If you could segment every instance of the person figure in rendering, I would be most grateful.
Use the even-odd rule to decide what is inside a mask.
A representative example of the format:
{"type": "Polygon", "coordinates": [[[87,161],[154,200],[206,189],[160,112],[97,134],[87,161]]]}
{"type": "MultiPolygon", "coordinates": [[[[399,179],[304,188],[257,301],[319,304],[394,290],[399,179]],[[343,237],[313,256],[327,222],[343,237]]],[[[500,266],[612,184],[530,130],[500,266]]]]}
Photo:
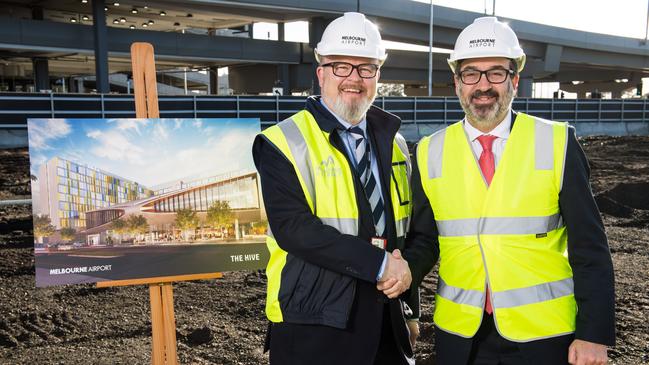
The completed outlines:
{"type": "Polygon", "coordinates": [[[512,28],[493,17],[483,17],[476,20],[461,32],[448,62],[454,75],[456,92],[466,116],[460,121],[421,140],[416,149],[416,165],[413,169],[413,216],[404,256],[411,266],[414,288],[439,260],[439,276],[434,315],[438,364],[606,364],[608,345],[614,345],[614,282],[612,262],[603,224],[589,185],[590,172],[587,160],[575,136],[575,130],[567,124],[549,121],[511,110],[526,57],[512,28]]]}
{"type": "Polygon", "coordinates": [[[404,139],[397,133],[401,119],[372,105],[377,92],[380,68],[387,56],[377,27],[360,13],[346,13],[327,26],[315,51],[318,79],[323,95],[307,98],[306,108],[258,135],[253,144],[253,156],[260,178],[269,225],[267,243],[271,256],[266,271],[268,280],[266,310],[270,324],[265,347],[270,350],[270,363],[283,365],[414,364],[410,338],[418,330],[416,321],[406,322],[405,316],[418,309],[418,296],[413,295],[409,306],[396,298],[410,287],[411,279],[407,263],[400,255],[411,212],[409,178],[411,170],[409,154],[404,139]]]}

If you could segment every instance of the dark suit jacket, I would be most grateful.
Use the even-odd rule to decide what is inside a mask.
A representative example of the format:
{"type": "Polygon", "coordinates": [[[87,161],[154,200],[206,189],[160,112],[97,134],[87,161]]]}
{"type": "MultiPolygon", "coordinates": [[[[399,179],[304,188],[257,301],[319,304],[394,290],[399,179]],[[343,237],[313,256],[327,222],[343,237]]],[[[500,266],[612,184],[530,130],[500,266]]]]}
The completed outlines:
{"type": "MultiPolygon", "coordinates": [[[[356,198],[359,209],[360,227],[358,236],[345,235],[321,222],[310,210],[292,165],[266,138],[257,138],[253,146],[253,156],[260,175],[265,207],[272,232],[282,249],[308,262],[355,278],[356,290],[347,328],[343,330],[325,326],[281,323],[271,333],[271,359],[274,346],[272,341],[282,341],[281,349],[290,349],[293,364],[372,364],[379,345],[385,309],[389,310],[394,332],[401,351],[410,352],[407,331],[399,300],[390,300],[376,289],[376,280],[384,255],[383,251],[371,246],[370,239],[375,233],[370,206],[358,177],[354,171],[356,198]],[[352,271],[344,262],[354,260],[352,271]]],[[[368,131],[374,154],[378,161],[386,213],[386,232],[388,251],[395,249],[396,231],[389,192],[391,168],[392,142],[400,124],[399,118],[372,106],[367,115],[368,131]]],[[[307,109],[314,117],[323,131],[331,133],[330,142],[350,160],[342,141],[335,129],[344,129],[332,114],[320,104],[319,98],[310,97],[307,101],[307,109]]]]}
{"type": "MultiPolygon", "coordinates": [[[[563,186],[559,196],[560,211],[566,225],[568,234],[568,258],[573,271],[575,297],[578,307],[575,338],[606,345],[614,345],[615,337],[614,284],[613,270],[609,247],[600,214],[593,197],[589,182],[590,170],[586,157],[576,138],[574,128],[570,127],[569,132],[563,186]]],[[[439,247],[437,227],[434,223],[434,213],[423,190],[417,164],[413,160],[413,171],[412,182],[414,206],[412,219],[404,256],[408,260],[413,276],[413,283],[420,283],[437,261],[439,256],[439,247]]],[[[567,348],[574,336],[571,335],[519,344],[522,353],[533,364],[555,364],[567,362],[567,348]]],[[[471,346],[472,340],[453,335],[436,328],[436,346],[439,364],[466,364],[471,346]]],[[[512,119],[512,127],[517,116],[513,112],[512,119]]]]}

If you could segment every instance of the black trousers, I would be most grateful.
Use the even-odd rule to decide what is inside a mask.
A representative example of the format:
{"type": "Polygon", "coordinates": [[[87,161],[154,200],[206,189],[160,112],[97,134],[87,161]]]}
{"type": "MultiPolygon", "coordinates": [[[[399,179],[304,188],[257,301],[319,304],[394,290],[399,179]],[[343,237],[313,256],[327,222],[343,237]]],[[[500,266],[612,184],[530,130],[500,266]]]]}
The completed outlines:
{"type": "Polygon", "coordinates": [[[397,347],[391,322],[390,312],[386,304],[386,307],[383,312],[383,323],[381,329],[381,336],[378,349],[374,361],[374,365],[385,365],[404,364],[404,358],[397,347]]]}
{"type": "Polygon", "coordinates": [[[485,313],[481,326],[473,339],[468,364],[475,365],[526,365],[531,364],[546,365],[567,365],[568,353],[568,348],[573,338],[572,336],[563,336],[544,340],[534,341],[526,343],[516,343],[503,338],[497,331],[492,315],[485,313]]]}
{"type": "Polygon", "coordinates": [[[270,324],[266,347],[270,352],[270,365],[350,365],[354,364],[381,365],[400,365],[406,363],[395,341],[389,311],[386,305],[383,311],[381,323],[376,324],[381,334],[377,345],[372,346],[367,342],[370,338],[349,336],[349,330],[342,330],[326,326],[314,325],[303,325],[287,323],[276,323],[270,324]],[[342,338],[346,345],[350,345],[347,341],[357,341],[351,348],[343,349],[342,338]]]}
{"type": "Polygon", "coordinates": [[[474,337],[469,358],[469,364],[478,365],[514,365],[527,364],[520,351],[518,344],[505,339],[498,333],[492,316],[485,312],[482,323],[478,331],[474,337]]]}

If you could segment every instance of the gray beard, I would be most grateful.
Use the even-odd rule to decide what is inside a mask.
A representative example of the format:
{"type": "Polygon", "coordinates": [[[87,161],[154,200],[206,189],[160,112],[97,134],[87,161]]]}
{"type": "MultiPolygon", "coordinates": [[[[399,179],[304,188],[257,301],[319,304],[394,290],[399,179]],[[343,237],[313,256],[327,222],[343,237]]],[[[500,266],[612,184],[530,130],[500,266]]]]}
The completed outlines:
{"type": "Polygon", "coordinates": [[[373,100],[366,99],[358,103],[352,103],[348,104],[344,102],[341,96],[337,96],[332,102],[329,106],[335,114],[344,120],[352,124],[357,124],[364,119],[365,114],[372,104],[373,100]]]}
{"type": "MultiPolygon", "coordinates": [[[[466,99],[459,97],[460,103],[465,113],[468,120],[474,125],[482,130],[490,130],[494,128],[505,118],[506,114],[511,108],[515,92],[511,80],[504,94],[499,95],[497,101],[494,105],[486,107],[477,107],[471,103],[471,95],[466,99]],[[486,113],[483,111],[487,109],[486,113]]],[[[460,86],[460,94],[461,96],[462,86],[460,86]]]]}

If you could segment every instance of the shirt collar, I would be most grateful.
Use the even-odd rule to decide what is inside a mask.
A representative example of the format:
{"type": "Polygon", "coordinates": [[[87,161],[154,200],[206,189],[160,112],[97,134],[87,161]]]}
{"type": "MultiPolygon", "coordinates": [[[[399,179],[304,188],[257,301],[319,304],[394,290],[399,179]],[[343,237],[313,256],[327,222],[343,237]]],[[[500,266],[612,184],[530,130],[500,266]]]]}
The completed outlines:
{"type": "Polygon", "coordinates": [[[511,113],[508,112],[505,117],[491,132],[485,133],[477,129],[467,122],[466,117],[463,122],[465,130],[468,136],[470,141],[475,141],[479,136],[488,134],[499,138],[506,139],[509,137],[510,132],[511,128],[512,118],[511,113]]]}
{"type": "MultiPolygon", "coordinates": [[[[337,120],[345,129],[346,130],[354,126],[340,117],[328,107],[322,98],[320,98],[320,102],[337,120]]],[[[356,125],[362,129],[365,134],[366,132],[367,124],[366,120],[366,116],[364,116],[360,123],[356,125]]]]}

